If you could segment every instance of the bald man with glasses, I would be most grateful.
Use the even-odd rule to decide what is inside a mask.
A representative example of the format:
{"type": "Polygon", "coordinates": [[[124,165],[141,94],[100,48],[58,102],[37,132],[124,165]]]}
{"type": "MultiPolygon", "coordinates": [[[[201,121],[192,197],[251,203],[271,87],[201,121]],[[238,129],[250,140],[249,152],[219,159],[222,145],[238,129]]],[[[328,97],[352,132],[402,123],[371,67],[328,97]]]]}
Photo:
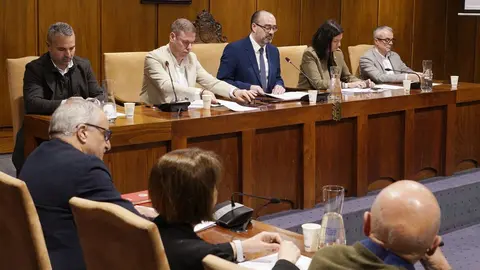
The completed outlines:
{"type": "Polygon", "coordinates": [[[249,36],[245,38],[227,45],[224,50],[217,75],[217,78],[237,87],[237,88],[250,90],[262,95],[266,93],[280,94],[285,93],[284,82],[281,77],[280,64],[280,58],[278,48],[271,44],[274,35],[278,30],[275,17],[269,12],[262,10],[255,12],[251,18],[251,32],[249,36]]]}
{"type": "MultiPolygon", "coordinates": [[[[396,40],[395,40],[392,28],[385,26],[380,26],[374,30],[374,47],[366,52],[360,59],[360,74],[363,79],[369,79],[378,84],[387,83],[401,83],[407,79],[413,82],[418,82],[419,78],[416,74],[409,74],[410,73],[416,73],[405,64],[397,53],[391,50],[396,40]]],[[[421,72],[417,75],[422,76],[421,72]]]]}

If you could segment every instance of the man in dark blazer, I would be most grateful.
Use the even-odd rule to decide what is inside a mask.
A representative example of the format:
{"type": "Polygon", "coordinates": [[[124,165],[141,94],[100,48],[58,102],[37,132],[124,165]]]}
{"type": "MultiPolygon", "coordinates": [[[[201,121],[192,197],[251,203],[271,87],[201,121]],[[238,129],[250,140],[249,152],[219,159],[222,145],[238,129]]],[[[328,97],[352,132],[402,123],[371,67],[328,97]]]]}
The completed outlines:
{"type": "Polygon", "coordinates": [[[251,18],[251,32],[249,36],[241,40],[229,44],[225,47],[217,75],[217,78],[235,86],[240,89],[248,89],[256,92],[262,94],[266,93],[281,94],[285,92],[284,83],[281,76],[279,50],[271,44],[275,32],[278,30],[275,17],[270,13],[263,10],[255,12],[251,18]]]}
{"type": "MultiPolygon", "coordinates": [[[[139,214],[130,201],[123,200],[113,184],[110,172],[102,160],[104,153],[110,149],[110,138],[111,134],[108,121],[101,108],[92,102],[81,99],[71,98],[57,109],[53,115],[50,123],[49,132],[51,140],[43,143],[33,151],[26,161],[19,178],[25,181],[35,204],[43,231],[52,267],[56,270],[69,269],[86,269],[72,213],[68,201],[74,196],[97,201],[117,204],[135,213],[139,214]]],[[[145,214],[144,209],[140,208],[143,214],[145,214]]]]}
{"type": "MultiPolygon", "coordinates": [[[[49,27],[47,35],[47,40],[48,52],[44,54],[39,58],[27,64],[24,76],[24,85],[23,89],[24,93],[25,114],[40,114],[51,115],[60,104],[70,97],[75,96],[86,98],[102,97],[103,91],[99,86],[94,75],[89,60],[75,56],[75,35],[71,26],[62,22],[57,22],[49,27]]],[[[22,168],[24,160],[23,146],[24,142],[23,131],[22,127],[18,133],[12,160],[17,170],[17,176],[22,168]]]]}

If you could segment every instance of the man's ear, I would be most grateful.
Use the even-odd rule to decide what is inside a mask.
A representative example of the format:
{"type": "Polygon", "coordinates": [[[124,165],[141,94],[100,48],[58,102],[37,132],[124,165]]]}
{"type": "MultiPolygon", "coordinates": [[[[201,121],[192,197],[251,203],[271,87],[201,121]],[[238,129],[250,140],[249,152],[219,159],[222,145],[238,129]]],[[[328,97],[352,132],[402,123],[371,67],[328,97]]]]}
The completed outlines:
{"type": "Polygon", "coordinates": [[[87,138],[88,137],[87,132],[86,126],[82,125],[80,126],[79,126],[76,132],[77,139],[78,139],[80,143],[85,144],[86,144],[87,138]]]}
{"type": "Polygon", "coordinates": [[[364,214],[363,223],[363,229],[364,235],[368,237],[370,235],[371,231],[371,213],[368,211],[367,210],[364,214]]]}
{"type": "Polygon", "coordinates": [[[174,32],[171,32],[169,36],[170,41],[173,42],[175,40],[176,36],[174,32]]]}
{"type": "Polygon", "coordinates": [[[428,248],[426,253],[428,256],[432,256],[433,255],[440,244],[441,242],[441,237],[437,235],[438,236],[435,236],[434,240],[431,246],[429,247],[431,248],[428,248]]]}

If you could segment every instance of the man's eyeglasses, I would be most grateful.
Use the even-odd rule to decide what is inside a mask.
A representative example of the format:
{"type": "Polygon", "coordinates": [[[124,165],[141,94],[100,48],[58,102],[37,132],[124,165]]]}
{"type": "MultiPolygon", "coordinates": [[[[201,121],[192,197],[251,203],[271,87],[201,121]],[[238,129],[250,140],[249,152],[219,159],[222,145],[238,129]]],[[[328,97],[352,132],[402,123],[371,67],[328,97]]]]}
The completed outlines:
{"type": "Polygon", "coordinates": [[[278,27],[275,25],[271,26],[273,25],[261,25],[257,23],[255,23],[255,24],[263,29],[267,32],[269,32],[273,30],[274,33],[278,31],[278,27]]]}
{"type": "Polygon", "coordinates": [[[379,40],[385,43],[386,44],[394,44],[396,40],[395,38],[391,39],[387,38],[384,39],[378,38],[376,39],[379,40]]]}
{"type": "Polygon", "coordinates": [[[104,137],[105,141],[109,141],[111,137],[112,133],[112,131],[99,126],[87,123],[84,123],[84,125],[93,127],[97,129],[102,132],[104,137]]]}

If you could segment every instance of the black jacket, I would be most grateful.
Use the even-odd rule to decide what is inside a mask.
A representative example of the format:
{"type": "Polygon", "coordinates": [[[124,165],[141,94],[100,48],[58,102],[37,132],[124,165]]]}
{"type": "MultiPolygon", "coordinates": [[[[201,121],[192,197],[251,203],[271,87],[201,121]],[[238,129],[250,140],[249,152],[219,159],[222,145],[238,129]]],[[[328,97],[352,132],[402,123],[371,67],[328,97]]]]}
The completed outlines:
{"type": "Polygon", "coordinates": [[[26,161],[19,178],[25,181],[35,204],[43,231],[50,259],[54,270],[71,269],[85,269],[82,253],[72,213],[68,201],[74,196],[96,201],[115,203],[137,214],[138,213],[130,202],[122,199],[120,194],[114,186],[109,171],[102,160],[94,156],[85,154],[81,152],[69,144],[58,139],[54,139],[43,143],[33,151],[26,161]]]}
{"type": "Polygon", "coordinates": [[[94,75],[89,60],[74,56],[73,61],[73,65],[63,77],[52,63],[49,53],[46,53],[39,58],[27,64],[24,76],[24,85],[23,89],[24,93],[25,111],[28,114],[52,114],[60,104],[61,100],[72,96],[80,96],[84,98],[102,96],[102,90],[99,86],[94,75]],[[63,89],[58,85],[64,79],[61,77],[68,78],[69,93],[60,93],[63,89]]]}
{"type": "MultiPolygon", "coordinates": [[[[230,243],[216,244],[210,244],[201,239],[194,231],[192,226],[188,224],[168,224],[160,215],[152,221],[157,225],[169,264],[171,270],[182,270],[186,269],[191,270],[204,270],[202,262],[204,257],[210,254],[214,255],[229,261],[234,261],[233,251],[230,243]]],[[[284,260],[279,260],[276,264],[273,270],[299,270],[296,266],[288,261],[284,260]]]]}

